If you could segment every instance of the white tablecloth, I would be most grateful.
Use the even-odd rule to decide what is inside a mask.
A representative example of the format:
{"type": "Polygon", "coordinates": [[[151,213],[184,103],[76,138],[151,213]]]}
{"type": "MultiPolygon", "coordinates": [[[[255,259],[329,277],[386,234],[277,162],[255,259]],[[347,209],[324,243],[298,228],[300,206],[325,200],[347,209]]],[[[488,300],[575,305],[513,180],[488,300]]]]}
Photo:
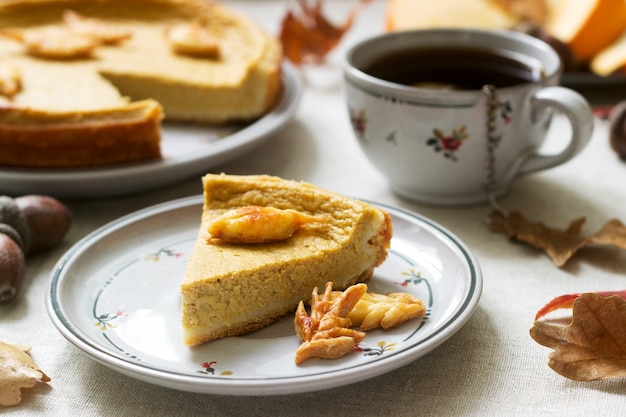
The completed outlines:
{"type": "MultiPolygon", "coordinates": [[[[19,299],[0,306],[0,340],[10,343],[27,343],[33,346],[32,355],[52,381],[24,391],[23,403],[0,411],[9,415],[92,416],[167,416],[171,415],[278,416],[306,415],[413,416],[535,416],[622,415],[626,409],[626,379],[588,383],[574,382],[556,374],[546,364],[550,350],[535,343],[528,334],[536,311],[552,298],[565,293],[622,289],[626,287],[626,253],[606,247],[585,249],[560,270],[544,254],[489,231],[484,222],[489,206],[441,208],[411,203],[392,195],[383,177],[365,159],[352,134],[344,107],[340,67],[341,53],[357,39],[384,31],[384,2],[376,0],[363,11],[337,51],[333,52],[325,65],[304,70],[306,90],[295,119],[256,151],[212,171],[234,174],[269,174],[308,182],[349,195],[409,209],[433,219],[457,235],[476,254],[484,275],[484,290],[478,308],[463,328],[440,347],[406,366],[359,383],[324,391],[278,396],[242,397],[189,393],[154,385],[123,375],[95,362],[65,340],[49,321],[44,304],[50,272],[61,255],[83,236],[113,219],[153,204],[201,193],[200,177],[151,192],[115,198],[65,201],[74,213],[74,223],[66,240],[54,250],[27,259],[28,284],[19,299]]],[[[611,217],[626,221],[626,166],[609,147],[605,122],[598,120],[592,142],[578,157],[563,166],[519,179],[501,203],[508,208],[521,210],[529,217],[563,229],[574,218],[585,216],[584,234],[596,231],[611,217]]],[[[251,15],[275,34],[287,6],[295,1],[225,1],[230,6],[251,15]]],[[[353,1],[326,1],[327,10],[332,19],[341,23],[353,1]]],[[[552,135],[568,133],[558,124],[552,135]]]]}

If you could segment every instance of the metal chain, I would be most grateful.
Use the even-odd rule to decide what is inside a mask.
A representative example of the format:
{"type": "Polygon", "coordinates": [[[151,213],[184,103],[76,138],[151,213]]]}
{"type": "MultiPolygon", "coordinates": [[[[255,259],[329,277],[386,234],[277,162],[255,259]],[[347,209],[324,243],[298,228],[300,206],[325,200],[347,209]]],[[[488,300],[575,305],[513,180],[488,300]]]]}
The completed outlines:
{"type": "Polygon", "coordinates": [[[496,122],[499,103],[497,96],[495,85],[484,85],[482,90],[487,99],[486,106],[487,110],[486,119],[486,127],[487,132],[486,136],[487,150],[486,173],[485,190],[489,202],[492,208],[507,217],[508,213],[497,201],[495,194],[496,183],[495,148],[498,140],[495,134],[496,128],[496,122]]]}

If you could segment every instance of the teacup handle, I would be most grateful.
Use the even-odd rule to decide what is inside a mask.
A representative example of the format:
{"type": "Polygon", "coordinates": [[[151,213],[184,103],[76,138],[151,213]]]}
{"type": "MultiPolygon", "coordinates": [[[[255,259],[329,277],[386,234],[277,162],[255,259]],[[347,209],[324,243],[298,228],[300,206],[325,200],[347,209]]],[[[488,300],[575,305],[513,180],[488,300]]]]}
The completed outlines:
{"type": "Polygon", "coordinates": [[[587,144],[592,137],[593,129],[593,113],[587,101],[578,93],[570,89],[558,86],[551,86],[539,90],[531,100],[532,111],[531,116],[534,120],[537,114],[550,106],[560,110],[568,119],[571,125],[572,135],[569,144],[560,153],[547,155],[536,153],[527,158],[517,174],[521,175],[557,166],[569,160],[578,154],[587,144]]]}

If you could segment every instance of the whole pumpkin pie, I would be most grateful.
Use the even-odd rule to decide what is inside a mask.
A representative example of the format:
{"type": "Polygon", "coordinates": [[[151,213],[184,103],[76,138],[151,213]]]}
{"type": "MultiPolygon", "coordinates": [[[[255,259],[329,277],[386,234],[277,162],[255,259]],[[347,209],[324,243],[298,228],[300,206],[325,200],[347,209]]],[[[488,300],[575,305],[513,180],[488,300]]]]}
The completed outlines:
{"type": "Polygon", "coordinates": [[[218,3],[201,0],[8,0],[0,3],[0,165],[25,167],[80,167],[160,158],[161,119],[193,123],[220,123],[252,120],[261,116],[273,106],[279,94],[281,50],[279,44],[248,17],[233,12],[218,3]]]}
{"type": "MultiPolygon", "coordinates": [[[[200,227],[193,252],[189,260],[181,287],[184,342],[188,345],[196,345],[218,338],[244,334],[261,328],[296,310],[300,300],[308,300],[315,287],[323,288],[331,280],[335,289],[344,289],[358,282],[366,281],[372,276],[374,268],[386,259],[392,233],[391,219],[388,213],[364,202],[348,198],[303,182],[292,181],[270,176],[241,176],[209,174],[203,177],[204,203],[200,227]],[[262,213],[264,208],[295,213],[308,219],[288,237],[266,241],[244,242],[227,240],[220,234],[216,237],[210,233],[232,211],[262,213]]],[[[269,229],[282,229],[275,222],[269,229]]]]}

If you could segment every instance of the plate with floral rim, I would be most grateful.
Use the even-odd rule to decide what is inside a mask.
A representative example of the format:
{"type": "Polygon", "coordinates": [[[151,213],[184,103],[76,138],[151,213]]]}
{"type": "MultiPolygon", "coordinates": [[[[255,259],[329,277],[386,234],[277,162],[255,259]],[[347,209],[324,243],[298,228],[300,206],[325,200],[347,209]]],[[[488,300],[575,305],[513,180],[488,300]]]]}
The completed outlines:
{"type": "Polygon", "coordinates": [[[0,192],[11,195],[37,194],[41,193],[59,198],[86,198],[125,195],[141,191],[146,191],[172,184],[195,175],[206,173],[209,169],[240,157],[260,145],[287,124],[297,111],[303,90],[303,84],[298,70],[292,65],[286,62],[282,65],[281,96],[272,110],[257,120],[249,123],[228,124],[216,126],[188,123],[163,122],[161,148],[163,159],[97,167],[58,169],[16,168],[0,166],[0,192]]]}
{"type": "Polygon", "coordinates": [[[242,336],[225,338],[191,348],[184,346],[182,339],[179,286],[196,238],[202,206],[202,196],[195,196],[159,204],[128,215],[99,228],[72,246],[59,260],[52,271],[50,285],[46,295],[46,308],[53,324],[67,340],[92,359],[125,375],[157,385],[192,392],[235,395],[272,395],[315,391],[353,383],[385,373],[408,364],[442,344],[465,324],[477,306],[482,290],[482,275],[478,262],[468,247],[447,229],[429,219],[410,211],[375,203],[390,213],[395,227],[388,258],[375,272],[367,286],[373,292],[406,291],[423,300],[428,311],[422,319],[411,320],[393,329],[370,331],[352,353],[335,360],[310,359],[298,366],[293,360],[299,342],[293,326],[293,318],[287,317],[261,330],[242,336]]]}

